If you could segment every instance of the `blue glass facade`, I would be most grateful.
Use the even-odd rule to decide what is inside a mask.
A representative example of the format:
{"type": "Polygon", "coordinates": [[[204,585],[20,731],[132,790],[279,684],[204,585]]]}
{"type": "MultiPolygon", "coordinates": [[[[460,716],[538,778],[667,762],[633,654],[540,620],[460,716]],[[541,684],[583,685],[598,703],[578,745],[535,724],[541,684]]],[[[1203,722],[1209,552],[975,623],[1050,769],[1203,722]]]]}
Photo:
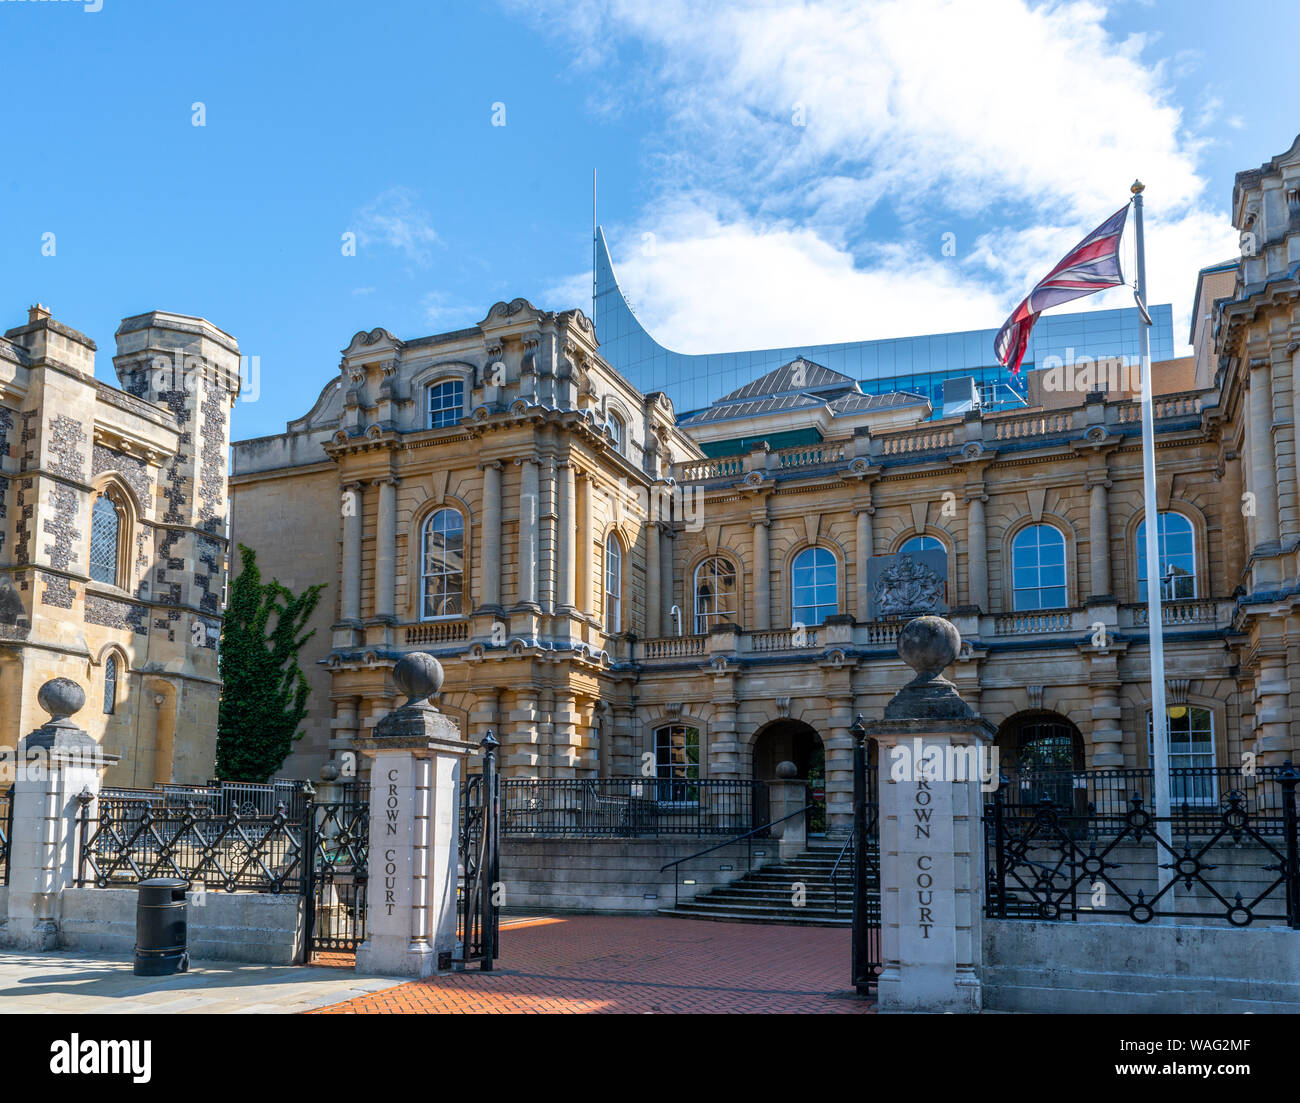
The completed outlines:
{"type": "MultiPolygon", "coordinates": [[[[720,397],[800,356],[860,380],[864,392],[908,391],[926,396],[937,410],[942,407],[942,381],[947,378],[974,376],[979,382],[1013,383],[1010,374],[993,359],[993,343],[997,328],[894,339],[796,346],[764,350],[692,355],[671,352],[653,339],[636,318],[616,280],[603,231],[596,231],[594,322],[603,357],[642,392],[663,391],[668,394],[679,417],[707,406],[720,397]]],[[[1045,315],[1034,326],[1024,364],[1026,371],[1049,356],[1138,357],[1140,316],[1135,306],[1117,309],[1045,315]]],[[[1171,305],[1152,306],[1151,356],[1156,361],[1174,357],[1171,305]]],[[[1024,372],[1017,385],[1023,389],[1024,372]]]]}

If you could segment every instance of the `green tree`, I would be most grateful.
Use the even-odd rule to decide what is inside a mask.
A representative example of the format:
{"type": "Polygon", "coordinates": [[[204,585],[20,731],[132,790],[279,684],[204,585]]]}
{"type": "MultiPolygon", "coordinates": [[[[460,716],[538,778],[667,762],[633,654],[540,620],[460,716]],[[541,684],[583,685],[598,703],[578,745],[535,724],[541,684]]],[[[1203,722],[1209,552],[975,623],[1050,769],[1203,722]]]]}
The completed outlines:
{"type": "Polygon", "coordinates": [[[216,760],[217,776],[224,780],[267,782],[283,764],[295,740],[303,736],[298,727],[305,715],[309,688],[296,657],[315,631],[300,634],[316,607],[325,584],[313,585],[297,596],[275,579],[263,584],[253,551],[240,543],[241,570],[231,584],[222,633],[219,666],[223,686],[219,708],[216,760]]]}

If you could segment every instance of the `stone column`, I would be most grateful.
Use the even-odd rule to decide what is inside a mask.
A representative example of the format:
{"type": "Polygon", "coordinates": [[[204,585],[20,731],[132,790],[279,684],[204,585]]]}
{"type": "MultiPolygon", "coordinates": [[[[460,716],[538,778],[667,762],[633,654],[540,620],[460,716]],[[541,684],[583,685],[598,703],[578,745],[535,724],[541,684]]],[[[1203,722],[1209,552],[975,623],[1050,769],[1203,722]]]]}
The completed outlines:
{"type": "Polygon", "coordinates": [[[537,461],[533,459],[518,459],[514,462],[521,466],[521,478],[519,508],[517,579],[518,595],[516,604],[539,611],[537,583],[539,543],[538,530],[539,508],[539,478],[537,461]]]}
{"type": "Polygon", "coordinates": [[[576,612],[575,603],[574,547],[575,541],[575,474],[573,464],[566,462],[557,464],[557,512],[558,516],[556,548],[556,598],[557,612],[564,616],[572,616],[576,612]]]}
{"type": "Polygon", "coordinates": [[[1272,432],[1271,375],[1270,364],[1264,362],[1252,366],[1250,373],[1248,430],[1251,470],[1251,489],[1255,496],[1255,512],[1254,545],[1257,550],[1262,545],[1275,545],[1278,537],[1276,472],[1272,432]]]}
{"type": "Polygon", "coordinates": [[[390,477],[374,481],[379,493],[377,510],[375,563],[374,617],[394,619],[395,609],[395,583],[397,516],[397,479],[390,477]]]}
{"type": "Polygon", "coordinates": [[[1259,756],[1259,764],[1265,766],[1280,766],[1290,755],[1290,728],[1291,710],[1289,705],[1290,683],[1288,678],[1285,651],[1279,647],[1274,652],[1260,655],[1256,697],[1257,705],[1255,716],[1256,734],[1255,749],[1259,756]]]}
{"type": "Polygon", "coordinates": [[[356,954],[357,972],[390,976],[423,977],[448,969],[456,947],[456,904],[459,822],[459,792],[463,759],[472,751],[454,722],[427,701],[442,687],[443,670],[436,660],[423,652],[403,656],[392,673],[407,702],[377,723],[373,737],[357,742],[370,767],[369,881],[367,901],[367,935],[356,954]]]}
{"type": "Polygon", "coordinates": [[[983,492],[970,495],[968,499],[968,604],[978,607],[982,613],[989,613],[987,552],[987,536],[985,516],[985,504],[989,498],[983,492]]]}
{"type": "Polygon", "coordinates": [[[865,725],[879,747],[879,821],[880,827],[882,972],[878,984],[878,1008],[883,1012],[978,1012],[982,1005],[981,986],[984,873],[984,847],[979,763],[969,761],[991,741],[993,726],[977,717],[941,673],[957,658],[961,640],[954,626],[941,618],[923,617],[909,622],[899,634],[898,651],[918,675],[885,706],[884,719],[865,725]],[[974,768],[963,778],[954,767],[961,755],[974,768]]]}
{"type": "Polygon", "coordinates": [[[501,494],[502,464],[494,460],[483,464],[483,504],[480,559],[480,582],[479,591],[481,606],[490,609],[499,609],[501,604],[501,494]]]}
{"type": "Polygon", "coordinates": [[[62,677],[45,682],[38,694],[39,706],[50,715],[50,720],[27,735],[19,744],[12,797],[12,830],[8,860],[7,922],[0,929],[0,947],[42,952],[59,948],[63,892],[74,887],[77,874],[80,841],[77,822],[84,805],[92,823],[97,815],[97,798],[104,769],[119,761],[119,756],[104,753],[95,740],[68,718],[85,706],[85,692],[76,682],[62,677]]]}
{"type": "Polygon", "coordinates": [[[1100,597],[1112,595],[1112,578],[1110,558],[1110,530],[1108,504],[1108,493],[1111,483],[1107,477],[1095,477],[1090,482],[1089,538],[1090,550],[1090,598],[1095,600],[1100,597]]]}
{"type": "Polygon", "coordinates": [[[869,621],[869,601],[868,564],[873,552],[873,524],[874,506],[860,507],[856,512],[856,532],[855,561],[856,590],[855,617],[860,622],[869,621]]]}
{"type": "Polygon", "coordinates": [[[343,533],[342,584],[340,618],[346,622],[359,622],[361,617],[361,575],[364,495],[362,483],[354,482],[344,485],[343,512],[343,533]]]}
{"type": "Polygon", "coordinates": [[[765,631],[771,629],[770,530],[770,521],[766,519],[753,522],[754,568],[752,583],[754,591],[754,631],[765,631]]]}
{"type": "MultiPolygon", "coordinates": [[[[1291,341],[1286,348],[1291,358],[1291,373],[1293,408],[1292,420],[1296,454],[1293,458],[1295,478],[1297,485],[1297,504],[1300,509],[1300,341],[1291,341]]],[[[1288,539],[1296,535],[1295,533],[1280,534],[1288,539]]]]}
{"type": "Polygon", "coordinates": [[[646,638],[656,638],[665,634],[662,630],[662,601],[660,591],[662,572],[660,557],[662,539],[658,523],[651,521],[644,528],[646,548],[646,613],[645,634],[646,638]]]}

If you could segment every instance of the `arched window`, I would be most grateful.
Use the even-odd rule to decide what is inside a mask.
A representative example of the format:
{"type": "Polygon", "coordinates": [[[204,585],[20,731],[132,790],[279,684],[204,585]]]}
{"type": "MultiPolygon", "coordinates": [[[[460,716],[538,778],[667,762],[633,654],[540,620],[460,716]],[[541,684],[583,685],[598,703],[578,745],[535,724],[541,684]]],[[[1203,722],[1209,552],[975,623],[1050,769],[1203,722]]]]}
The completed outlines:
{"type": "Polygon", "coordinates": [[[834,556],[827,548],[811,547],[802,551],[795,557],[792,567],[791,590],[791,617],[793,623],[809,626],[822,624],[826,617],[838,612],[837,564],[834,556]]]}
{"type": "Polygon", "coordinates": [[[431,385],[428,390],[429,428],[438,428],[456,425],[463,414],[464,384],[462,380],[448,380],[431,385]]]}
{"type": "MultiPolygon", "coordinates": [[[[1162,598],[1168,600],[1194,599],[1197,595],[1195,543],[1192,523],[1184,514],[1168,511],[1159,513],[1157,534],[1162,598]]],[[[1144,599],[1147,580],[1146,528],[1145,518],[1138,526],[1136,537],[1139,587],[1138,600],[1144,599]]]]}
{"type": "MultiPolygon", "coordinates": [[[[1171,776],[1170,793],[1171,805],[1175,808],[1183,804],[1213,804],[1217,799],[1217,785],[1213,714],[1209,709],[1184,705],[1172,705],[1167,707],[1168,725],[1168,762],[1171,776]]],[[[1154,768],[1152,713],[1147,711],[1148,742],[1148,760],[1154,768]]]]}
{"type": "Polygon", "coordinates": [[[926,535],[918,535],[910,538],[899,548],[899,554],[902,554],[932,550],[945,551],[944,545],[937,538],[926,535]]]}
{"type": "Polygon", "coordinates": [[[712,557],[702,562],[695,571],[695,634],[706,634],[713,625],[734,619],[738,611],[736,570],[726,558],[712,557]]]}
{"type": "Polygon", "coordinates": [[[422,619],[462,615],[463,610],[464,524],[461,514],[455,509],[439,509],[432,513],[424,523],[422,537],[422,619]]]}
{"type": "Polygon", "coordinates": [[[1052,525],[1036,524],[1022,529],[1015,537],[1012,544],[1014,611],[1061,608],[1067,605],[1065,542],[1063,534],[1052,525]]]}
{"type": "Polygon", "coordinates": [[[116,656],[110,655],[105,662],[103,712],[110,715],[115,712],[115,704],[118,672],[116,656]]]}
{"type": "Polygon", "coordinates": [[[123,521],[123,506],[111,489],[105,489],[98,494],[92,507],[91,520],[89,569],[90,578],[95,581],[112,585],[119,585],[119,568],[123,521]]]}
{"type": "Polygon", "coordinates": [[[658,781],[656,799],[660,801],[681,802],[693,802],[699,799],[698,786],[692,783],[698,781],[700,774],[700,754],[699,729],[684,725],[671,725],[655,729],[655,768],[658,781]]]}
{"type": "Polygon", "coordinates": [[[624,454],[624,445],[626,434],[626,428],[624,420],[618,413],[610,412],[607,424],[614,447],[620,454],[624,454]]]}
{"type": "Polygon", "coordinates": [[[617,536],[611,531],[605,545],[605,629],[608,633],[615,634],[622,631],[621,620],[622,592],[622,548],[617,536]]]}

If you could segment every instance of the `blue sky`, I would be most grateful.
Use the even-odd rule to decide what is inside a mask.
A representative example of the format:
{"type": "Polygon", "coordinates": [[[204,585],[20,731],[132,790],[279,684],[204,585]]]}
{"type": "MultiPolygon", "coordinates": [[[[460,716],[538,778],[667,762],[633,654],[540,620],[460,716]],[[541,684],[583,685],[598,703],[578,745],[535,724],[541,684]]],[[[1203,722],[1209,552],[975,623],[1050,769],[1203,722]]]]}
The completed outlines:
{"type": "MultiPolygon", "coordinates": [[[[441,1],[181,4],[170,0],[60,0],[0,0],[8,150],[0,171],[0,327],[18,326],[38,299],[100,344],[98,375],[112,381],[112,334],[120,317],[156,308],[202,315],[232,333],[261,366],[257,401],[238,403],[235,436],[271,434],[308,409],[355,331],[381,325],[407,338],[477,323],[494,301],[522,295],[547,308],[589,307],[591,170],[599,170],[599,208],[619,273],[642,319],[661,342],[686,353],[996,326],[1057,255],[1122,204],[1135,174],[1147,182],[1151,299],[1171,302],[1182,334],[1197,267],[1232,256],[1235,237],[1227,221],[1233,174],[1288,148],[1300,127],[1297,88],[1277,86],[1278,66],[1250,61],[1300,37],[1296,5],[1255,3],[1247,20],[1209,2],[1026,4],[1019,0],[714,4],[577,0],[454,4],[441,1]],[[342,255],[343,233],[358,235],[357,256],[342,255]]],[[[1077,306],[1125,305],[1119,288],[1077,306]]]]}

